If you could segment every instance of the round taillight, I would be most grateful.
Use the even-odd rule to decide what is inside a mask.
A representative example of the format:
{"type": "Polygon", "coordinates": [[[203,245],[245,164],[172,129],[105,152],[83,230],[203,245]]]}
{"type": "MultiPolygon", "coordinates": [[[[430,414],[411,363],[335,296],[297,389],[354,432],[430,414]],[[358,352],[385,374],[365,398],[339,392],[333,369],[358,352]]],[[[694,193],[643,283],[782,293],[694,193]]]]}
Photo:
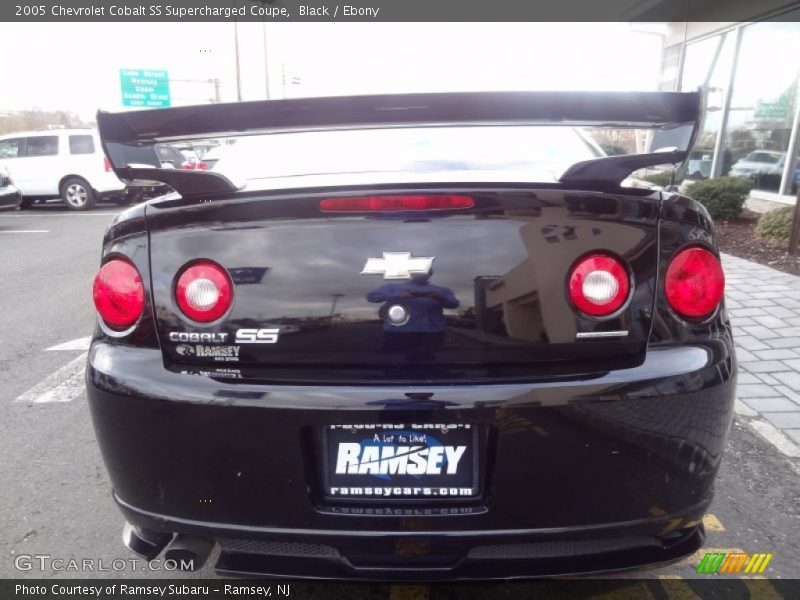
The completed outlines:
{"type": "Polygon", "coordinates": [[[175,293],[177,303],[181,311],[190,319],[200,322],[211,322],[217,320],[225,314],[231,305],[232,301],[232,283],[227,273],[221,266],[209,261],[196,262],[183,271],[176,284],[175,293]]]}
{"type": "Polygon", "coordinates": [[[140,317],[144,308],[144,288],[140,274],[130,262],[122,259],[112,259],[103,265],[94,279],[93,288],[93,298],[96,309],[104,322],[113,329],[125,329],[133,325],[140,317]]]}
{"type": "Polygon", "coordinates": [[[604,316],[612,314],[624,304],[628,296],[630,288],[630,282],[627,270],[619,260],[606,254],[591,254],[581,259],[572,269],[570,273],[568,288],[570,298],[574,305],[582,312],[592,316],[604,316]]]}
{"type": "Polygon", "coordinates": [[[714,254],[705,248],[693,247],[681,251],[674,256],[667,270],[665,280],[665,295],[671,307],[681,316],[691,318],[698,318],[710,315],[721,302],[724,294],[724,275],[720,262],[714,254]]]}

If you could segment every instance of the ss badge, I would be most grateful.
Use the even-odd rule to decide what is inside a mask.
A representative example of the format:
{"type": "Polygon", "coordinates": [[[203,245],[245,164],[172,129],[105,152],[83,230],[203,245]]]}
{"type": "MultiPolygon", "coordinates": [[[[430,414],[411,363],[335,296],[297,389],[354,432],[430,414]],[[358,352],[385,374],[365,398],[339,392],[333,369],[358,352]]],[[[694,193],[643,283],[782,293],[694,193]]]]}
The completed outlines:
{"type": "Polygon", "coordinates": [[[250,328],[237,329],[235,340],[235,343],[240,344],[273,344],[278,342],[279,334],[279,328],[260,329],[250,328]]]}

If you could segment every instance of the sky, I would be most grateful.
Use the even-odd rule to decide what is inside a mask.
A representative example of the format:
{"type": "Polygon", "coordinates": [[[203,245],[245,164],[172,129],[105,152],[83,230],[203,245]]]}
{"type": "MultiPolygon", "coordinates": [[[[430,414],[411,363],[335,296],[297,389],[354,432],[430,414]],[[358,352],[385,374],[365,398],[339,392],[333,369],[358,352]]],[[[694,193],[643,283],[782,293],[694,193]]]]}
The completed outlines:
{"type": "MultiPolygon", "coordinates": [[[[633,31],[625,23],[268,23],[242,23],[238,25],[242,100],[265,99],[268,82],[270,98],[377,93],[488,90],[657,90],[662,41],[660,36],[633,31]]],[[[25,52],[4,60],[0,110],[39,109],[70,111],[85,119],[92,119],[98,109],[122,110],[119,69],[164,69],[169,72],[173,105],[209,103],[216,93],[210,79],[218,78],[221,101],[237,100],[234,23],[0,23],[0,37],[5,48],[25,48],[25,52]]]]}

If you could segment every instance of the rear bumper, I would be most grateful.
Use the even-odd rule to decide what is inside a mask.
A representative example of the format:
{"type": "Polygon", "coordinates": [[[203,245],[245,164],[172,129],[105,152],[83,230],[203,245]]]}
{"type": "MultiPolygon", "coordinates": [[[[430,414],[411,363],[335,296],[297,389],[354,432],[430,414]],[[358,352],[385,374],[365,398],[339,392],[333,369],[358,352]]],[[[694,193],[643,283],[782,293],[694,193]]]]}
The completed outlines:
{"type": "Polygon", "coordinates": [[[114,173],[105,173],[94,176],[91,180],[91,184],[93,188],[98,194],[103,195],[120,193],[124,192],[126,188],[126,184],[121,181],[114,173]]]}
{"type": "Polygon", "coordinates": [[[217,569],[228,574],[364,579],[474,579],[543,576],[636,568],[675,560],[698,549],[704,537],[699,523],[713,495],[713,484],[732,416],[736,365],[728,332],[702,344],[651,349],[643,366],[563,381],[500,385],[424,386],[441,407],[390,409],[376,401],[421,391],[421,386],[272,386],[177,373],[165,369],[160,351],[96,343],[91,348],[87,376],[88,397],[97,434],[118,502],[129,522],[142,528],[215,538],[223,549],[217,569]],[[481,492],[479,498],[460,501],[330,501],[321,493],[321,466],[313,432],[329,424],[384,423],[472,423],[486,432],[486,444],[480,452],[481,492]]]}
{"type": "Polygon", "coordinates": [[[224,524],[190,521],[139,511],[114,496],[128,522],[155,531],[172,531],[214,538],[221,550],[215,569],[220,574],[245,577],[260,576],[279,578],[371,580],[476,580],[542,577],[599,573],[655,567],[677,561],[701,548],[706,537],[700,520],[705,509],[705,503],[682,514],[650,518],[637,522],[545,530],[465,531],[456,530],[426,531],[365,530],[357,520],[346,530],[285,529],[278,527],[238,527],[224,524]],[[679,529],[670,529],[675,522],[689,525],[679,529]]]}

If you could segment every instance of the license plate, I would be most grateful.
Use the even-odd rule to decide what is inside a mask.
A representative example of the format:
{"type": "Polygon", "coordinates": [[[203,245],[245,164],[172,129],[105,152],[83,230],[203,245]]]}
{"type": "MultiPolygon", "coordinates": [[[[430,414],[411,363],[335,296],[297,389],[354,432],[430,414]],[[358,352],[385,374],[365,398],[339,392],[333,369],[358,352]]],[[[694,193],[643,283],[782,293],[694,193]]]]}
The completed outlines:
{"type": "Polygon", "coordinates": [[[357,424],[353,425],[332,425],[325,429],[325,495],[331,498],[370,499],[453,499],[475,497],[478,491],[477,470],[477,430],[468,424],[357,424]]]}

